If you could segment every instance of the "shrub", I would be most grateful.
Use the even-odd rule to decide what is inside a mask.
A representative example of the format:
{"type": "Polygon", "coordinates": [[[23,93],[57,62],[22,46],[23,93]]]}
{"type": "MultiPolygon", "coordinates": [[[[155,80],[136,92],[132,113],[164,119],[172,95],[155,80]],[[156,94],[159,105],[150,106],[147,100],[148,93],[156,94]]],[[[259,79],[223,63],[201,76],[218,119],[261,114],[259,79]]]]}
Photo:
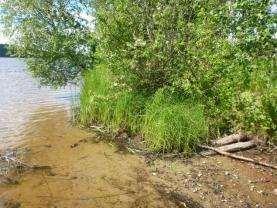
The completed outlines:
{"type": "Polygon", "coordinates": [[[157,151],[162,150],[166,151],[176,149],[188,152],[194,150],[197,144],[205,139],[239,131],[256,134],[265,137],[272,137],[276,132],[276,106],[275,85],[276,79],[273,61],[275,57],[274,36],[276,29],[273,23],[273,15],[270,11],[271,1],[254,1],[250,0],[224,1],[217,0],[199,1],[171,0],[167,1],[129,0],[120,1],[96,0],[95,4],[96,18],[96,28],[98,40],[97,55],[107,65],[100,66],[93,72],[89,72],[85,79],[85,83],[81,99],[81,116],[84,123],[100,122],[114,130],[123,127],[135,132],[141,132],[150,148],[157,151]]]}
{"type": "Polygon", "coordinates": [[[125,84],[135,92],[145,91],[153,94],[158,90],[165,87],[169,87],[178,92],[184,99],[203,104],[204,112],[209,125],[209,137],[217,137],[226,133],[241,131],[271,137],[276,129],[276,119],[274,119],[276,108],[272,91],[274,79],[275,41],[273,37],[276,32],[276,26],[274,26],[274,15],[269,11],[273,1],[256,1],[250,0],[222,1],[218,0],[198,1],[171,0],[167,1],[149,1],[145,0],[137,1],[130,0],[118,1],[98,0],[96,4],[97,24],[97,30],[100,40],[98,49],[114,74],[121,76],[121,82],[125,84]]]}
{"type": "Polygon", "coordinates": [[[168,151],[176,149],[188,153],[195,149],[197,145],[205,140],[207,133],[208,128],[207,127],[204,116],[203,106],[196,103],[190,103],[187,101],[181,101],[177,98],[171,97],[169,98],[163,90],[156,91],[156,93],[151,104],[147,107],[144,121],[143,125],[142,130],[143,135],[148,145],[152,150],[157,151],[163,150],[164,151],[168,151]]]}

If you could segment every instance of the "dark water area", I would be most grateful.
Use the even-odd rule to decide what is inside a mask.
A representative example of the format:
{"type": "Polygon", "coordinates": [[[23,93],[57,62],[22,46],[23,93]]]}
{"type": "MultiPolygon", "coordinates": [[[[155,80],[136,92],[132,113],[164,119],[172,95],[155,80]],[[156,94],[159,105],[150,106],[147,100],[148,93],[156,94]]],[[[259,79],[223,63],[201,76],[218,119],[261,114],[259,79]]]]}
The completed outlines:
{"type": "MultiPolygon", "coordinates": [[[[0,58],[0,145],[5,148],[18,144],[26,132],[24,132],[26,122],[30,116],[35,116],[32,114],[39,114],[44,113],[46,106],[49,113],[54,113],[59,110],[64,109],[70,112],[70,103],[74,100],[78,93],[78,88],[75,86],[69,86],[56,90],[52,89],[49,87],[41,87],[38,82],[34,80],[28,72],[26,72],[26,64],[23,59],[9,58],[0,58]],[[44,110],[39,111],[38,109],[44,107],[44,110]]],[[[34,125],[44,118],[37,117],[39,118],[31,124],[34,125]]]]}

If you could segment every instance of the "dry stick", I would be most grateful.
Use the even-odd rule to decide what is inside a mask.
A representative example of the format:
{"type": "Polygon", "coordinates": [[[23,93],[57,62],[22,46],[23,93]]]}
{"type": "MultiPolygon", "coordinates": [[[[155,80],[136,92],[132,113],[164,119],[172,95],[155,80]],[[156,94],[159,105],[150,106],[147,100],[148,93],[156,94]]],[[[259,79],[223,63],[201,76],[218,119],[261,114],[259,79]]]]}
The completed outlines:
{"type": "Polygon", "coordinates": [[[244,161],[254,163],[254,164],[263,166],[268,167],[273,169],[277,169],[277,166],[270,164],[258,161],[250,158],[245,158],[247,157],[240,156],[224,151],[217,149],[219,148],[214,148],[209,146],[203,145],[199,145],[199,147],[207,149],[212,150],[222,155],[235,159],[244,161]]]}
{"type": "Polygon", "coordinates": [[[48,166],[44,166],[34,165],[30,165],[26,163],[22,162],[17,159],[11,157],[5,156],[0,154],[0,157],[1,159],[9,162],[10,161],[16,164],[20,164],[18,165],[32,169],[49,169],[52,167],[48,166]]]}
{"type": "MultiPolygon", "coordinates": [[[[252,147],[256,146],[256,141],[252,140],[244,142],[239,142],[222,146],[216,148],[219,149],[217,150],[228,152],[235,152],[252,148],[252,147]]],[[[201,154],[205,156],[214,155],[216,154],[216,152],[209,150],[207,151],[205,151],[201,153],[201,154]]]]}
{"type": "Polygon", "coordinates": [[[232,144],[232,143],[245,141],[249,139],[245,134],[239,133],[240,134],[235,134],[229,135],[219,139],[212,141],[213,144],[216,145],[220,146],[225,145],[232,144]]]}
{"type": "Polygon", "coordinates": [[[0,157],[1,159],[9,162],[10,161],[14,162],[16,164],[20,164],[18,165],[24,166],[29,168],[33,168],[34,167],[30,165],[20,161],[14,158],[2,155],[0,155],[0,157]]]}

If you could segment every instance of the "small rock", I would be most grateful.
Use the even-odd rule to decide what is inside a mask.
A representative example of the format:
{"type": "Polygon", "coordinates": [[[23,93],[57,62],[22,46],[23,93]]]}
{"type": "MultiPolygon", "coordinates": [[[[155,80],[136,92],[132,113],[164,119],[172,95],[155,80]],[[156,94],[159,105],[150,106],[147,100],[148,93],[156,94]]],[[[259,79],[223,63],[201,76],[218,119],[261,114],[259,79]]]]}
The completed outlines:
{"type": "Polygon", "coordinates": [[[77,147],[79,144],[77,143],[72,144],[70,147],[73,148],[77,147]]]}
{"type": "Polygon", "coordinates": [[[255,187],[254,185],[251,185],[250,188],[251,191],[254,191],[255,187]]]}
{"type": "Polygon", "coordinates": [[[277,189],[276,187],[273,191],[273,194],[277,196],[277,189]]]}
{"type": "Polygon", "coordinates": [[[263,192],[263,190],[259,190],[258,192],[257,190],[257,193],[262,194],[263,192]]]}
{"type": "Polygon", "coordinates": [[[200,189],[196,188],[191,191],[194,193],[195,193],[199,191],[199,190],[200,189]]]}

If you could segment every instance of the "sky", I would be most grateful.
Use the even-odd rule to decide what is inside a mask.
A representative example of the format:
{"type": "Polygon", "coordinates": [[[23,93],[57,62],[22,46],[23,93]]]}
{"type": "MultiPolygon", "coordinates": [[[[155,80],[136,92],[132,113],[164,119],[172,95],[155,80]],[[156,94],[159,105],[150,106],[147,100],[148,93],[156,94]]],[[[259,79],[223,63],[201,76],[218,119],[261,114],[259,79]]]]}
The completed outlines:
{"type": "Polygon", "coordinates": [[[0,27],[0,44],[7,43],[8,43],[8,38],[4,36],[3,32],[1,30],[1,24],[0,27]]]}

